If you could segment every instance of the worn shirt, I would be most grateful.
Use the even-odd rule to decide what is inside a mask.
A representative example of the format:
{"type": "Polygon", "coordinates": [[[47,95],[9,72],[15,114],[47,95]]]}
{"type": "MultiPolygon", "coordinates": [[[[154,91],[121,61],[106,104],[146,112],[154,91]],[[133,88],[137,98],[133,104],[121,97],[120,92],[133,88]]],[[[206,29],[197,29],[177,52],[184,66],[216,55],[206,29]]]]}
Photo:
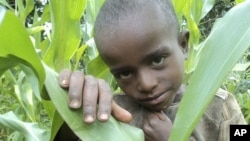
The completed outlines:
{"type": "MultiPolygon", "coordinates": [[[[230,124],[246,124],[245,120],[238,104],[236,100],[233,95],[224,90],[219,89],[217,93],[210,104],[200,120],[200,121],[192,133],[189,140],[192,141],[229,141],[229,132],[230,124]]],[[[142,128],[143,121],[145,116],[143,115],[147,109],[142,106],[138,104],[127,96],[125,95],[116,95],[114,98],[117,103],[127,110],[133,115],[133,119],[130,124],[139,128],[142,128]]],[[[163,112],[170,118],[173,123],[181,100],[183,95],[183,91],[180,91],[175,98],[174,102],[163,112]]]]}
{"type": "MultiPolygon", "coordinates": [[[[200,120],[200,121],[192,133],[190,137],[189,141],[229,141],[229,132],[230,124],[247,124],[243,116],[239,106],[233,95],[232,95],[226,91],[219,89],[217,93],[210,104],[200,120]]],[[[115,95],[114,98],[117,103],[121,106],[127,110],[133,115],[133,118],[129,125],[135,126],[139,128],[142,128],[143,121],[145,116],[146,118],[147,109],[140,105],[135,101],[130,98],[126,95],[115,95]]],[[[177,93],[173,103],[163,112],[170,118],[173,123],[181,100],[184,92],[184,88],[177,93]]],[[[79,140],[65,123],[61,129],[56,136],[55,141],[79,140]]]]}

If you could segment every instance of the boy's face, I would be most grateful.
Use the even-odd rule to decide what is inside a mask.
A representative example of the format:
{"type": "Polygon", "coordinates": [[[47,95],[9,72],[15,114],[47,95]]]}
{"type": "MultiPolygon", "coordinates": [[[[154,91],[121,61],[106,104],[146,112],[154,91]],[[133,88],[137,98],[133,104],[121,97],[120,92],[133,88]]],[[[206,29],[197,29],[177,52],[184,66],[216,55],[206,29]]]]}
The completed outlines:
{"type": "Polygon", "coordinates": [[[167,107],[172,103],[174,98],[182,83],[184,72],[184,61],[187,48],[188,32],[178,35],[177,31],[170,26],[166,29],[162,29],[162,26],[159,25],[161,18],[154,15],[149,10],[141,13],[135,16],[126,18],[120,23],[118,27],[115,27],[114,31],[110,36],[101,36],[101,48],[99,48],[100,53],[104,60],[107,64],[122,90],[129,96],[142,105],[152,110],[159,111],[167,107]]]}

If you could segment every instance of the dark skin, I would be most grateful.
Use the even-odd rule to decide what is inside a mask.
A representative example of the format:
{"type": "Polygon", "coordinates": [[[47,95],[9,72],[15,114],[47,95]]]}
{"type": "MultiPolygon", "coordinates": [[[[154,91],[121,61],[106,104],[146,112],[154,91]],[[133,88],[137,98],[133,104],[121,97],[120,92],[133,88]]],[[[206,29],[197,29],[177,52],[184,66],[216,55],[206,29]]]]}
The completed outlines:
{"type": "MultiPolygon", "coordinates": [[[[187,55],[187,48],[189,32],[185,31],[179,34],[170,23],[163,30],[160,24],[162,22],[158,12],[154,7],[145,10],[124,18],[119,25],[115,28],[113,33],[108,36],[101,32],[95,39],[101,56],[109,67],[112,73],[115,77],[119,85],[126,95],[141,105],[149,109],[144,120],[142,128],[145,134],[145,141],[162,141],[168,139],[172,127],[172,123],[168,116],[161,111],[169,107],[175,97],[181,86],[184,72],[184,62],[187,55]]],[[[84,115],[84,122],[90,124],[94,122],[96,118],[101,121],[107,121],[111,113],[118,121],[127,122],[131,121],[131,116],[128,112],[117,105],[112,99],[112,93],[108,85],[102,80],[90,76],[86,76],[78,71],[72,72],[68,70],[62,70],[59,81],[62,87],[69,88],[69,107],[74,108],[78,108],[83,107],[84,115]]]]}
{"type": "Polygon", "coordinates": [[[96,119],[96,116],[99,121],[107,121],[109,118],[111,113],[117,120],[128,123],[132,118],[131,114],[116,104],[116,102],[112,100],[112,93],[110,88],[108,84],[103,80],[94,77],[89,75],[84,75],[82,72],[78,71],[71,72],[69,69],[65,69],[60,72],[59,78],[59,82],[60,86],[69,90],[69,107],[73,109],[77,109],[83,107],[83,111],[84,115],[83,117],[83,121],[88,124],[92,124],[96,119]],[[98,106],[99,104],[98,109],[97,108],[97,104],[98,106]]]}

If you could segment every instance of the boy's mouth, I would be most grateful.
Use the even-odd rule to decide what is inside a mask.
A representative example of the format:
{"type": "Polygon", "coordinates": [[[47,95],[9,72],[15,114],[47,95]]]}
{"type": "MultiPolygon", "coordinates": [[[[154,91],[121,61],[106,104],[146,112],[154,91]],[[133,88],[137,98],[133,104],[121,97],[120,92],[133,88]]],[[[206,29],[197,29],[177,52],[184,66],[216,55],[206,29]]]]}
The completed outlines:
{"type": "Polygon", "coordinates": [[[152,97],[144,98],[146,99],[140,100],[140,102],[141,104],[147,106],[147,107],[150,106],[161,105],[161,103],[163,103],[167,98],[169,96],[168,91],[161,93],[156,95],[152,97]]]}

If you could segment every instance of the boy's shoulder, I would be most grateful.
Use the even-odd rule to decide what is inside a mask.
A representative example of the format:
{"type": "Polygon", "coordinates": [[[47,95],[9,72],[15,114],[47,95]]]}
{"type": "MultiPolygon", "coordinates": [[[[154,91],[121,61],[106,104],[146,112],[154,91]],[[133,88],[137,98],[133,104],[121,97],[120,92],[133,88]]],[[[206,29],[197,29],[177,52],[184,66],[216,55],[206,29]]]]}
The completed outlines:
{"type": "Polygon", "coordinates": [[[203,115],[197,127],[194,132],[196,132],[201,138],[205,139],[209,138],[213,140],[218,140],[225,141],[229,140],[229,128],[231,124],[246,124],[246,122],[239,106],[238,103],[233,95],[227,91],[223,90],[224,89],[219,89],[215,95],[212,101],[203,115]]]}
{"type": "Polygon", "coordinates": [[[231,95],[229,92],[220,88],[219,89],[215,95],[216,96],[224,100],[226,100],[229,95],[231,95]]]}
{"type": "MultiPolygon", "coordinates": [[[[212,115],[214,114],[218,114],[219,117],[220,115],[220,120],[217,121],[220,122],[220,123],[224,121],[230,120],[235,123],[233,124],[241,123],[245,123],[245,121],[239,105],[235,97],[229,92],[225,90],[221,89],[219,89],[216,94],[213,100],[210,104],[206,112],[207,113],[212,115]]],[[[216,117],[217,116],[213,117],[216,118],[216,117]]]]}

